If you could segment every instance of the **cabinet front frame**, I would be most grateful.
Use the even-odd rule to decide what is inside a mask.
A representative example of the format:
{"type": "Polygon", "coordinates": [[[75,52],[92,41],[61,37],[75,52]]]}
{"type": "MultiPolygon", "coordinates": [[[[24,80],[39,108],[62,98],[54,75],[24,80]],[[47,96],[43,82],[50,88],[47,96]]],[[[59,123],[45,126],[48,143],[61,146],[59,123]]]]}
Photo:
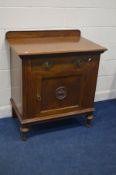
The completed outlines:
{"type": "MultiPolygon", "coordinates": [[[[77,58],[81,56],[83,57],[92,58],[91,62],[88,61],[82,64],[81,68],[77,66],[78,67],[76,70],[69,72],[71,71],[67,71],[65,74],[65,71],[61,72],[61,75],[60,74],[60,72],[56,72],[56,74],[54,74],[54,76],[68,76],[76,74],[83,74],[84,80],[83,78],[82,89],[83,87],[80,103],[81,108],[73,107],[66,107],[68,108],[64,110],[64,109],[59,110],[60,111],[59,114],[63,113],[61,112],[65,113],[65,110],[66,110],[66,114],[69,111],[74,111],[83,110],[91,108],[93,108],[93,104],[94,96],[96,85],[97,75],[99,63],[99,54],[93,54],[89,53],[91,54],[80,54],[82,55],[76,54],[75,53],[74,58],[77,57],[77,58]],[[86,85],[87,81],[91,82],[91,86],[88,82],[88,88],[86,85]],[[86,66],[84,66],[82,65],[86,64],[86,66]]],[[[24,109],[23,118],[26,119],[31,118],[35,116],[35,118],[38,117],[43,117],[47,115],[51,115],[52,114],[47,111],[41,113],[41,115],[37,113],[35,114],[34,115],[33,111],[35,108],[36,104],[31,102],[33,102],[33,95],[34,97],[33,90],[34,86],[33,85],[33,80],[34,82],[37,75],[39,79],[40,77],[40,81],[42,80],[41,78],[45,76],[51,76],[51,73],[53,77],[53,72],[50,73],[50,70],[39,71],[32,68],[32,65],[34,65],[34,59],[40,59],[38,56],[32,57],[31,56],[26,59],[23,59],[23,63],[24,67],[23,72],[23,80],[25,88],[23,88],[23,92],[24,96],[23,97],[24,105],[24,109]]],[[[73,56],[69,54],[68,59],[69,61],[73,56]]],[[[54,110],[53,114],[58,113],[58,110],[57,108],[56,110],[54,110]]],[[[54,55],[51,56],[54,57],[58,58],[59,55],[54,55]]],[[[50,55],[48,55],[48,60],[50,57],[50,55]]],[[[60,55],[62,57],[64,57],[64,55],[60,55]]],[[[44,57],[43,60],[44,62],[44,57]]]]}

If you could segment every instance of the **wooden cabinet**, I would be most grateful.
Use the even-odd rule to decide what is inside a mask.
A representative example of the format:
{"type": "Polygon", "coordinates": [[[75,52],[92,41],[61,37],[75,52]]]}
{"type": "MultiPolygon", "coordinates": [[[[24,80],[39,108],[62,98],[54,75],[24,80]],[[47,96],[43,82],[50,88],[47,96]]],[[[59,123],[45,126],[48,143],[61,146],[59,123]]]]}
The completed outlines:
{"type": "Polygon", "coordinates": [[[86,122],[87,126],[90,126],[90,123],[93,117],[92,113],[94,109],[93,107],[99,63],[100,58],[100,54],[104,52],[106,48],[100,46],[86,39],[81,37],[81,34],[79,30],[64,30],[60,31],[25,31],[15,32],[11,31],[6,33],[6,38],[8,41],[10,46],[11,68],[11,96],[12,111],[14,116],[18,116],[21,124],[20,131],[24,140],[26,138],[26,134],[29,129],[29,125],[50,120],[53,120],[61,118],[67,118],[73,115],[80,114],[85,114],[86,118],[86,122]]]}

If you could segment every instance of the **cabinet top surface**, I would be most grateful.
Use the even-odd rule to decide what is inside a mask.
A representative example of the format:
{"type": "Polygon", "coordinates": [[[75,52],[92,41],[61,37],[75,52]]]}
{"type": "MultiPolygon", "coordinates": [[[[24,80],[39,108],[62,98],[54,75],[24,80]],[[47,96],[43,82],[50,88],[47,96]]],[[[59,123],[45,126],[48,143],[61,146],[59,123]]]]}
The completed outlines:
{"type": "Polygon", "coordinates": [[[99,52],[101,53],[107,50],[107,49],[101,46],[82,37],[79,30],[58,30],[56,31],[19,31],[21,32],[16,31],[12,32],[14,31],[7,32],[6,37],[10,45],[10,47],[14,49],[19,56],[28,55],[34,55],[47,54],[66,53],[71,53],[80,52],[78,53],[85,52],[99,52]]]}

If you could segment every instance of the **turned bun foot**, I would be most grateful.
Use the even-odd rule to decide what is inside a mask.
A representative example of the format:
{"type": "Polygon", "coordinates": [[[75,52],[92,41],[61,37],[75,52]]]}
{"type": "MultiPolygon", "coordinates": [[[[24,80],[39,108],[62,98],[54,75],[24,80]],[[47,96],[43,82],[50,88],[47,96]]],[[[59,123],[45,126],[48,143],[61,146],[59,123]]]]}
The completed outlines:
{"type": "Polygon", "coordinates": [[[21,127],[20,130],[20,135],[22,140],[25,141],[27,140],[27,136],[29,131],[29,128],[27,127],[21,127]]]}
{"type": "Polygon", "coordinates": [[[94,117],[91,113],[91,116],[90,114],[86,116],[86,119],[85,126],[89,128],[92,127],[92,121],[94,117]]]}

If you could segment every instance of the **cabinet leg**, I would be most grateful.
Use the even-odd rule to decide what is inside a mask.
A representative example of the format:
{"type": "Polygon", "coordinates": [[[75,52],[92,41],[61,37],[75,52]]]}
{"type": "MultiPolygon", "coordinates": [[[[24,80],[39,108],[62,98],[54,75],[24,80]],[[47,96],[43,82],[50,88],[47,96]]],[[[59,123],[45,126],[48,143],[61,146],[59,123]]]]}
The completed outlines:
{"type": "Polygon", "coordinates": [[[29,128],[26,126],[21,126],[20,131],[20,135],[22,140],[25,141],[27,140],[27,135],[29,131],[29,128]]]}
{"type": "Polygon", "coordinates": [[[85,122],[86,127],[91,127],[93,125],[91,124],[94,117],[92,113],[88,113],[86,116],[86,124],[85,122]]]}
{"type": "Polygon", "coordinates": [[[12,108],[12,117],[15,118],[17,117],[16,113],[13,107],[12,108]]]}

